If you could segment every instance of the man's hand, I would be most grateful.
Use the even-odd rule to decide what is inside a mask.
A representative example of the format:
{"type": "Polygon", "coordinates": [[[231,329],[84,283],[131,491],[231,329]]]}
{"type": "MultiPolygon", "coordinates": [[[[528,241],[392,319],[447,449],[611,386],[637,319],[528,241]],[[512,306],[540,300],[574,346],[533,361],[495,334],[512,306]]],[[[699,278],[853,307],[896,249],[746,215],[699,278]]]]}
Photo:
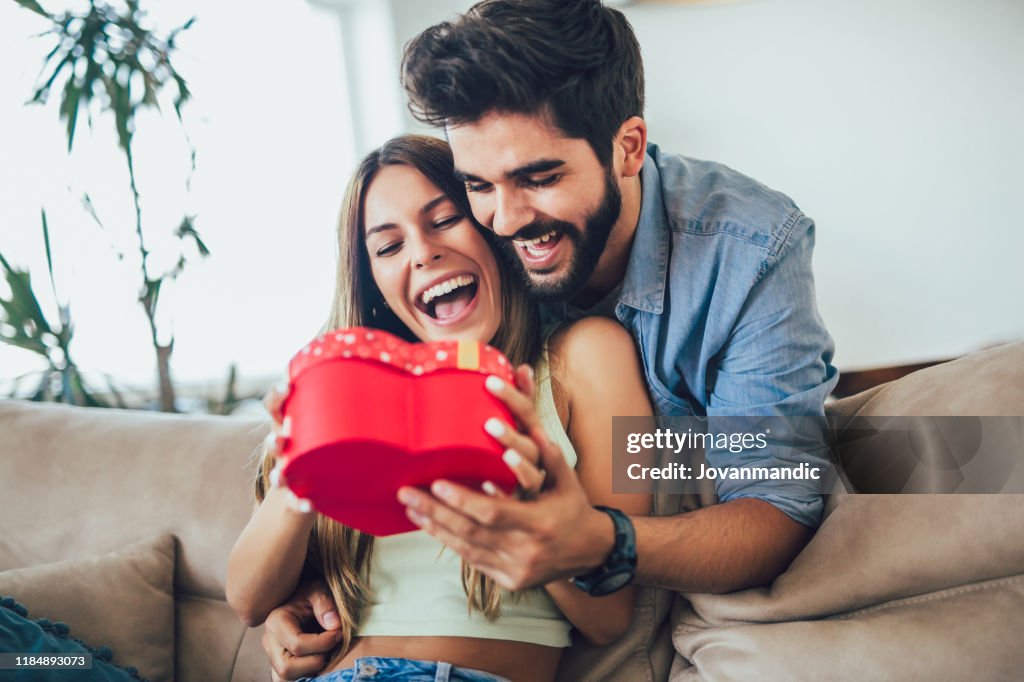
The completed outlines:
{"type": "Polygon", "coordinates": [[[327,663],[327,655],[341,640],[340,621],[336,606],[326,586],[318,580],[310,580],[302,583],[288,601],[273,610],[266,619],[262,643],[271,663],[272,679],[276,682],[314,675],[320,672],[327,663]],[[305,633],[302,628],[304,624],[311,624],[314,620],[326,631],[319,633],[305,633]]]}
{"type": "Polygon", "coordinates": [[[523,501],[507,497],[481,494],[444,480],[436,481],[431,487],[432,496],[417,488],[405,487],[398,491],[398,500],[406,505],[409,518],[418,526],[435,537],[506,589],[518,590],[543,584],[556,579],[582,574],[602,564],[614,545],[614,529],[609,517],[591,506],[577,477],[565,461],[561,450],[548,440],[537,422],[523,425],[539,450],[540,466],[546,473],[546,487],[535,500],[523,501]]]}

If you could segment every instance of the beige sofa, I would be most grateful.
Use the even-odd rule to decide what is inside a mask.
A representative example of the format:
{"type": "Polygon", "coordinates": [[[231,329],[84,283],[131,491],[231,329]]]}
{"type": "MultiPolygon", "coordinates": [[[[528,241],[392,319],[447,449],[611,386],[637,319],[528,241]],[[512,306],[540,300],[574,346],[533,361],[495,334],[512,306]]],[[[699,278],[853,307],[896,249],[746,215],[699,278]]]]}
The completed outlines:
{"type": "MultiPolygon", "coordinates": [[[[30,617],[64,621],[85,642],[112,647],[115,663],[134,666],[153,681],[268,680],[269,673],[258,630],[246,630],[223,600],[227,556],[251,509],[251,458],[266,432],[258,421],[72,408],[7,401],[0,403],[0,479],[4,483],[0,523],[0,594],[11,594],[29,609],[30,617]]],[[[672,680],[909,679],[1021,679],[1024,667],[1024,495],[844,495],[829,497],[827,519],[809,546],[771,587],[723,595],[646,594],[629,638],[604,651],[575,650],[563,670],[562,679],[660,679],[672,664],[672,680]],[[660,619],[675,599],[670,619],[660,619]]],[[[1014,344],[923,371],[831,406],[832,413],[852,415],[1024,415],[1024,344],[1014,344]]],[[[1019,483],[1024,475],[1023,463],[1010,476],[1019,483]]]]}

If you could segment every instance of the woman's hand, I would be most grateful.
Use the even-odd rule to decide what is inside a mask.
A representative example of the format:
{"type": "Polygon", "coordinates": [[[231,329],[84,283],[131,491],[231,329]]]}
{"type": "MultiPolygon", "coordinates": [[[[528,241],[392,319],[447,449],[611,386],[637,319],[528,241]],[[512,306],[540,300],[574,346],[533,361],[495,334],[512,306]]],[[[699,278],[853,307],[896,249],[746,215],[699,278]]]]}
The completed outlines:
{"type": "MultiPolygon", "coordinates": [[[[263,403],[272,421],[271,429],[266,438],[264,444],[266,457],[272,457],[276,459],[281,453],[291,435],[291,418],[283,415],[282,407],[288,396],[291,387],[286,381],[278,385],[271,388],[269,392],[264,396],[263,403]]],[[[296,497],[286,486],[281,474],[279,466],[275,466],[270,475],[271,486],[276,488],[284,486],[289,508],[303,514],[310,513],[313,509],[310,501],[296,497]]]]}
{"type": "MultiPolygon", "coordinates": [[[[494,375],[487,377],[485,387],[506,405],[519,425],[520,430],[497,418],[490,419],[484,425],[484,429],[502,445],[507,448],[502,459],[514,473],[519,483],[521,498],[534,498],[544,486],[545,472],[538,468],[541,453],[537,443],[548,441],[534,404],[535,385],[532,368],[522,364],[515,372],[516,385],[511,385],[494,375]]],[[[500,497],[504,494],[491,482],[483,483],[483,491],[492,496],[500,497]]]]}

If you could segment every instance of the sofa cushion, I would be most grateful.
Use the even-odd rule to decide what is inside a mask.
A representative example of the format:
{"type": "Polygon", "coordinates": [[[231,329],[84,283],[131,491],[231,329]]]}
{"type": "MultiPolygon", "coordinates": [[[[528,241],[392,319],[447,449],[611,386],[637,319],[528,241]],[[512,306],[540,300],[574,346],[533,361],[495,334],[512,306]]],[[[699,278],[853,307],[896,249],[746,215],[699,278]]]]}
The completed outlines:
{"type": "MultiPolygon", "coordinates": [[[[23,654],[30,660],[35,657],[56,658],[63,661],[51,665],[44,663],[37,667],[29,662],[22,663],[27,667],[19,671],[5,673],[4,678],[37,682],[62,682],[70,675],[88,682],[137,682],[141,679],[134,668],[123,669],[109,663],[112,654],[108,647],[94,648],[70,634],[70,628],[62,622],[53,622],[45,618],[31,620],[25,607],[10,597],[1,597],[0,602],[0,650],[6,653],[23,654]],[[69,673],[68,662],[78,660],[84,663],[86,659],[77,655],[90,656],[88,666],[78,665],[85,669],[69,673]]],[[[7,663],[19,664],[17,660],[7,663]]]]}
{"type": "Polygon", "coordinates": [[[113,664],[136,667],[141,675],[155,682],[174,680],[174,635],[175,629],[173,584],[175,557],[175,542],[173,536],[164,534],[153,539],[139,542],[112,553],[88,559],[69,560],[0,572],[0,594],[11,595],[37,617],[41,616],[68,624],[74,635],[94,646],[108,646],[114,653],[113,664]]]}
{"type": "Polygon", "coordinates": [[[860,682],[864,680],[965,680],[991,682],[1019,679],[1024,666],[1024,649],[1020,645],[1020,634],[1024,629],[1024,576],[1016,576],[959,587],[879,605],[826,619],[708,628],[683,610],[678,616],[673,642],[680,653],[672,669],[671,682],[732,680],[860,682]]]}
{"type": "Polygon", "coordinates": [[[702,594],[687,595],[706,627],[827,617],[922,594],[1024,573],[1024,495],[943,496],[939,495],[849,495],[826,519],[812,540],[770,588],[757,588],[722,595],[702,594]]]}
{"type": "Polygon", "coordinates": [[[915,372],[900,379],[833,403],[828,408],[828,413],[855,416],[1024,416],[1024,342],[1017,342],[968,355],[953,361],[915,372]]]}
{"type": "MultiPolygon", "coordinates": [[[[828,498],[825,520],[812,541],[770,588],[757,588],[724,595],[690,594],[679,598],[673,616],[673,642],[679,654],[673,668],[673,682],[692,679],[1007,679],[1009,670],[1024,668],[1024,651],[1013,640],[1024,627],[1024,547],[1024,495],[848,495],[839,491],[828,498]]],[[[997,348],[924,370],[829,406],[829,414],[851,416],[1008,416],[1024,414],[1024,342],[997,348]]]]}
{"type": "Polygon", "coordinates": [[[63,405],[0,401],[0,480],[22,496],[0,515],[0,570],[65,559],[89,557],[162,532],[172,533],[178,541],[175,581],[177,592],[224,600],[225,567],[230,550],[251,514],[254,502],[251,485],[255,469],[250,460],[268,430],[266,422],[221,417],[173,415],[125,410],[68,407],[63,405]]]}

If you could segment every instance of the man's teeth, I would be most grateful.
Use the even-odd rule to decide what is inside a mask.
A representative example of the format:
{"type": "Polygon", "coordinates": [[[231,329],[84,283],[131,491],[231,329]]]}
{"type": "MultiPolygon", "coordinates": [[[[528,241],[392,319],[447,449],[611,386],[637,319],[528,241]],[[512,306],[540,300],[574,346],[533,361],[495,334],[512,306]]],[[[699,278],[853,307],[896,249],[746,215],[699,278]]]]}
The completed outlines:
{"type": "Polygon", "coordinates": [[[517,240],[517,243],[526,247],[534,247],[542,243],[546,243],[556,236],[556,231],[552,231],[538,238],[529,240],[517,240]]]}
{"type": "Polygon", "coordinates": [[[466,275],[461,275],[434,285],[423,292],[421,299],[424,305],[428,304],[434,299],[442,295],[449,293],[458,288],[472,284],[475,280],[474,276],[466,275]]]}

